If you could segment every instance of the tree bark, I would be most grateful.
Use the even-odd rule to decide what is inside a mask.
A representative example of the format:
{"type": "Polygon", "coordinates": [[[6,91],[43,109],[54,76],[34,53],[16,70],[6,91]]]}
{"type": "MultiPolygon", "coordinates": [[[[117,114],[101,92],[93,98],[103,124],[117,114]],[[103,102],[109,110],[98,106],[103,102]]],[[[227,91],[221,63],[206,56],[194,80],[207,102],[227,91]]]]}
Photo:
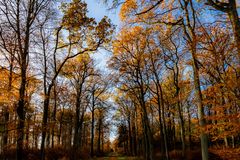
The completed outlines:
{"type": "Polygon", "coordinates": [[[91,119],[91,157],[95,156],[94,155],[94,130],[95,118],[94,114],[95,108],[95,104],[94,93],[92,93],[92,104],[91,117],[92,121],[91,119]]]}
{"type": "Polygon", "coordinates": [[[194,82],[194,90],[196,99],[196,103],[198,111],[198,114],[199,124],[201,128],[200,137],[201,142],[202,160],[208,160],[208,139],[207,135],[204,130],[203,130],[206,124],[206,122],[204,114],[204,110],[202,100],[202,95],[200,87],[199,69],[198,67],[196,54],[197,52],[196,48],[197,46],[197,39],[195,33],[195,21],[196,17],[195,10],[193,7],[192,0],[187,1],[189,2],[184,1],[182,7],[183,5],[184,15],[185,15],[186,23],[183,27],[185,35],[186,35],[190,51],[192,58],[192,63],[194,82]],[[190,7],[193,20],[193,24],[191,24],[190,19],[189,11],[188,7],[190,7]]]}
{"type": "Polygon", "coordinates": [[[49,103],[50,99],[49,100],[50,96],[50,92],[48,90],[48,93],[45,98],[44,101],[44,107],[43,116],[42,129],[42,133],[41,148],[41,160],[45,160],[45,141],[47,132],[47,128],[48,112],[49,103]]]}
{"type": "Polygon", "coordinates": [[[54,107],[52,115],[52,122],[53,124],[52,133],[51,137],[52,135],[52,141],[51,139],[52,143],[52,148],[54,148],[54,143],[55,129],[56,118],[57,108],[57,94],[56,89],[57,85],[56,87],[57,84],[55,82],[54,87],[54,107]]]}

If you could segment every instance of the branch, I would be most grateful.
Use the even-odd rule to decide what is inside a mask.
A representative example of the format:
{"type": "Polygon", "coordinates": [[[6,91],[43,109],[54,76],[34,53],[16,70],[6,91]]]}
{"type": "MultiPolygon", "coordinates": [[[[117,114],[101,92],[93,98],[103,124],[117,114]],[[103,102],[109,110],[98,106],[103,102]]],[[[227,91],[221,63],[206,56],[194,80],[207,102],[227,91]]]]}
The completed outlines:
{"type": "Polygon", "coordinates": [[[159,0],[158,2],[146,10],[136,14],[137,15],[145,14],[146,13],[150,11],[156,7],[163,2],[163,0],[159,0]]]}
{"type": "Polygon", "coordinates": [[[229,7],[229,3],[220,2],[217,0],[216,1],[215,3],[213,0],[208,0],[207,3],[204,4],[209,5],[211,6],[217,10],[219,10],[223,12],[227,12],[231,9],[229,7]]]}

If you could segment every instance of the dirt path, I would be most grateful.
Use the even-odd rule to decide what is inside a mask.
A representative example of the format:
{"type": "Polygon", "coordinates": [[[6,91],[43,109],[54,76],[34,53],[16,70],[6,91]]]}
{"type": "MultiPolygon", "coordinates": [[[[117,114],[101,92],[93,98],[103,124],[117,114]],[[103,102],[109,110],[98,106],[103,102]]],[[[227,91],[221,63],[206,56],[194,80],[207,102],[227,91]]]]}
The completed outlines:
{"type": "Polygon", "coordinates": [[[95,160],[138,160],[134,157],[102,157],[94,159],[95,160]]]}
{"type": "Polygon", "coordinates": [[[137,160],[137,158],[136,157],[132,157],[122,156],[115,152],[110,153],[107,157],[100,157],[93,160],[137,160]]]}

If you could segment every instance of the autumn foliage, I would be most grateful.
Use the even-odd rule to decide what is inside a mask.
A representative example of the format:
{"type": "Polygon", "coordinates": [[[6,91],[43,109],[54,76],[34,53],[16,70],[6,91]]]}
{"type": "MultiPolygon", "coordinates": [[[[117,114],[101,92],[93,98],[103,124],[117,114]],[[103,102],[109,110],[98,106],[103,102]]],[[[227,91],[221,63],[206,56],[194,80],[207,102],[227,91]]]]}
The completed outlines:
{"type": "Polygon", "coordinates": [[[87,3],[82,0],[61,1],[47,0],[1,0],[0,5],[0,159],[69,159],[73,160],[94,158],[98,156],[126,156],[149,160],[160,159],[204,160],[213,159],[239,159],[240,119],[240,23],[237,0],[129,0],[103,0],[113,9],[118,8],[118,15],[121,21],[116,30],[110,19],[105,16],[98,20],[93,17],[89,16],[87,3]],[[107,53],[103,59],[107,59],[106,65],[98,64],[96,53],[101,55],[102,52],[107,53]]]}

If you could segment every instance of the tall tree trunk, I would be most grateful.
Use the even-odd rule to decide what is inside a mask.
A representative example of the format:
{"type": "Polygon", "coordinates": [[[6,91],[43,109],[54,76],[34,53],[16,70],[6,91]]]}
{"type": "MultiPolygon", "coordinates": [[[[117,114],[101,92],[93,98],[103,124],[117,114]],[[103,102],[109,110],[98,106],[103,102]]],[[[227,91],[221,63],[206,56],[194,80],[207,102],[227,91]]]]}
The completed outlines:
{"type": "Polygon", "coordinates": [[[105,144],[104,139],[104,130],[102,128],[102,133],[101,134],[102,138],[101,145],[102,143],[102,147],[100,151],[102,152],[100,153],[104,153],[105,152],[104,147],[104,142],[105,144]]]}
{"type": "Polygon", "coordinates": [[[144,95],[143,88],[141,88],[141,100],[140,100],[143,113],[143,118],[142,116],[143,121],[144,133],[145,139],[144,137],[145,143],[145,159],[148,160],[152,160],[153,158],[153,152],[152,135],[151,130],[150,128],[148,116],[146,106],[144,100],[144,95]]]}
{"type": "Polygon", "coordinates": [[[188,143],[189,147],[190,149],[191,147],[191,142],[192,144],[191,140],[192,142],[191,138],[192,140],[191,135],[191,117],[190,110],[190,106],[187,106],[188,122],[188,135],[189,145],[188,143]]]}
{"type": "Polygon", "coordinates": [[[136,123],[136,113],[134,109],[132,124],[133,122],[132,127],[133,139],[132,137],[133,141],[133,154],[134,156],[138,155],[137,150],[137,136],[136,125],[135,127],[136,123]]]}
{"type": "MultiPolygon", "coordinates": [[[[207,124],[206,123],[204,116],[204,111],[202,101],[202,96],[200,88],[200,82],[199,75],[196,62],[195,59],[195,54],[192,54],[194,60],[193,61],[194,81],[194,89],[196,96],[196,101],[198,110],[198,114],[199,122],[200,126],[203,127],[207,124]]],[[[208,160],[208,142],[207,133],[206,135],[205,131],[201,131],[200,136],[201,141],[202,159],[204,160],[208,160]]]]}
{"type": "Polygon", "coordinates": [[[130,154],[132,157],[133,153],[133,149],[132,136],[132,132],[131,127],[132,129],[131,124],[131,118],[129,114],[128,119],[128,130],[129,144],[130,154]]]}
{"type": "MultiPolygon", "coordinates": [[[[202,100],[202,95],[200,87],[199,68],[198,66],[196,54],[197,52],[197,40],[195,32],[195,23],[196,15],[195,10],[193,7],[192,0],[188,0],[190,1],[184,1],[183,9],[184,11],[186,21],[186,25],[183,26],[184,32],[187,38],[188,43],[190,51],[192,58],[192,63],[194,82],[194,89],[196,100],[195,98],[198,111],[198,114],[199,124],[201,128],[204,128],[206,124],[206,122],[204,114],[204,110],[202,100]],[[191,21],[190,18],[192,15],[193,20],[193,24],[189,21],[191,21]],[[191,10],[191,16],[189,10],[191,10]],[[189,6],[190,8],[190,9],[188,8],[189,6]]],[[[206,131],[201,130],[200,136],[201,144],[202,160],[208,160],[208,138],[206,133],[204,132],[206,131]]]]}
{"type": "Polygon", "coordinates": [[[154,73],[155,80],[154,82],[156,86],[156,93],[155,93],[157,97],[158,112],[159,118],[159,125],[161,140],[162,138],[164,143],[161,143],[161,152],[164,152],[165,150],[165,155],[167,160],[169,159],[168,148],[168,144],[166,136],[167,136],[166,129],[164,111],[164,105],[162,89],[159,77],[156,66],[155,66],[153,54],[154,53],[150,52],[151,53],[150,57],[151,59],[152,69],[153,75],[154,73]]]}
{"type": "Polygon", "coordinates": [[[165,152],[166,160],[170,159],[169,158],[168,148],[167,137],[166,124],[165,117],[164,113],[165,115],[165,107],[163,99],[163,95],[161,86],[159,84],[160,88],[159,87],[160,91],[160,100],[161,110],[162,110],[161,114],[163,125],[163,134],[164,142],[165,152]]]}
{"type": "Polygon", "coordinates": [[[180,127],[181,136],[182,148],[182,155],[185,156],[185,132],[184,125],[184,121],[180,105],[179,91],[177,91],[178,99],[177,105],[179,117],[180,127]]]}
{"type": "Polygon", "coordinates": [[[94,102],[95,104],[94,100],[95,102],[94,98],[94,94],[93,96],[92,108],[91,115],[92,113],[91,117],[92,115],[91,120],[92,118],[91,123],[91,157],[95,156],[94,155],[94,127],[95,119],[94,114],[95,106],[94,102]]]}
{"type": "Polygon", "coordinates": [[[98,138],[97,151],[99,155],[101,151],[100,152],[101,148],[100,149],[101,146],[101,126],[102,128],[101,124],[102,126],[101,122],[102,124],[101,120],[101,116],[99,115],[98,129],[98,138]]]}
{"type": "Polygon", "coordinates": [[[62,129],[63,127],[62,123],[63,119],[63,113],[62,111],[60,118],[59,132],[58,135],[58,145],[62,144],[61,143],[62,130],[64,129],[62,129]]]}
{"type": "Polygon", "coordinates": [[[50,99],[49,100],[50,96],[50,92],[48,90],[48,93],[44,100],[44,107],[43,116],[42,129],[42,133],[41,148],[41,159],[44,160],[45,158],[45,141],[47,132],[47,128],[48,112],[49,103],[50,99]]]}
{"type": "Polygon", "coordinates": [[[23,158],[23,148],[24,132],[25,114],[24,108],[25,104],[25,99],[26,81],[26,73],[27,65],[26,58],[25,56],[27,55],[22,55],[23,59],[22,61],[21,72],[21,83],[19,93],[19,98],[17,110],[18,118],[17,136],[17,160],[22,160],[23,158]]]}
{"type": "Polygon", "coordinates": [[[57,97],[56,86],[56,82],[54,85],[54,107],[52,115],[52,121],[53,125],[52,132],[51,138],[52,136],[51,142],[52,140],[52,148],[54,148],[54,140],[55,132],[54,134],[55,130],[54,132],[55,128],[56,119],[57,107],[57,97]]]}
{"type": "MultiPolygon", "coordinates": [[[[77,90],[76,103],[75,118],[74,134],[74,138],[73,147],[76,152],[79,146],[79,131],[80,121],[79,123],[80,116],[79,118],[80,114],[80,96],[81,94],[79,90],[77,90]]],[[[77,157],[74,157],[74,159],[77,159],[77,157]]]]}
{"type": "Polygon", "coordinates": [[[84,121],[85,109],[83,109],[82,112],[79,125],[79,145],[82,146],[83,142],[82,144],[83,136],[82,138],[84,131],[83,129],[84,121]]]}
{"type": "Polygon", "coordinates": [[[6,147],[8,143],[8,130],[9,116],[9,112],[7,108],[5,106],[3,113],[4,111],[4,126],[3,141],[3,147],[6,147]]]}
{"type": "MultiPolygon", "coordinates": [[[[232,25],[234,35],[235,39],[236,46],[238,50],[239,58],[240,58],[240,21],[237,9],[236,1],[234,0],[229,0],[229,7],[230,5],[228,15],[232,25]]],[[[239,60],[240,63],[240,59],[239,60]]]]}
{"type": "Polygon", "coordinates": [[[26,127],[26,131],[25,129],[26,135],[26,144],[25,148],[28,149],[29,147],[29,135],[30,129],[29,131],[30,127],[30,123],[29,125],[30,121],[30,119],[27,118],[26,124],[27,122],[26,127]]]}

